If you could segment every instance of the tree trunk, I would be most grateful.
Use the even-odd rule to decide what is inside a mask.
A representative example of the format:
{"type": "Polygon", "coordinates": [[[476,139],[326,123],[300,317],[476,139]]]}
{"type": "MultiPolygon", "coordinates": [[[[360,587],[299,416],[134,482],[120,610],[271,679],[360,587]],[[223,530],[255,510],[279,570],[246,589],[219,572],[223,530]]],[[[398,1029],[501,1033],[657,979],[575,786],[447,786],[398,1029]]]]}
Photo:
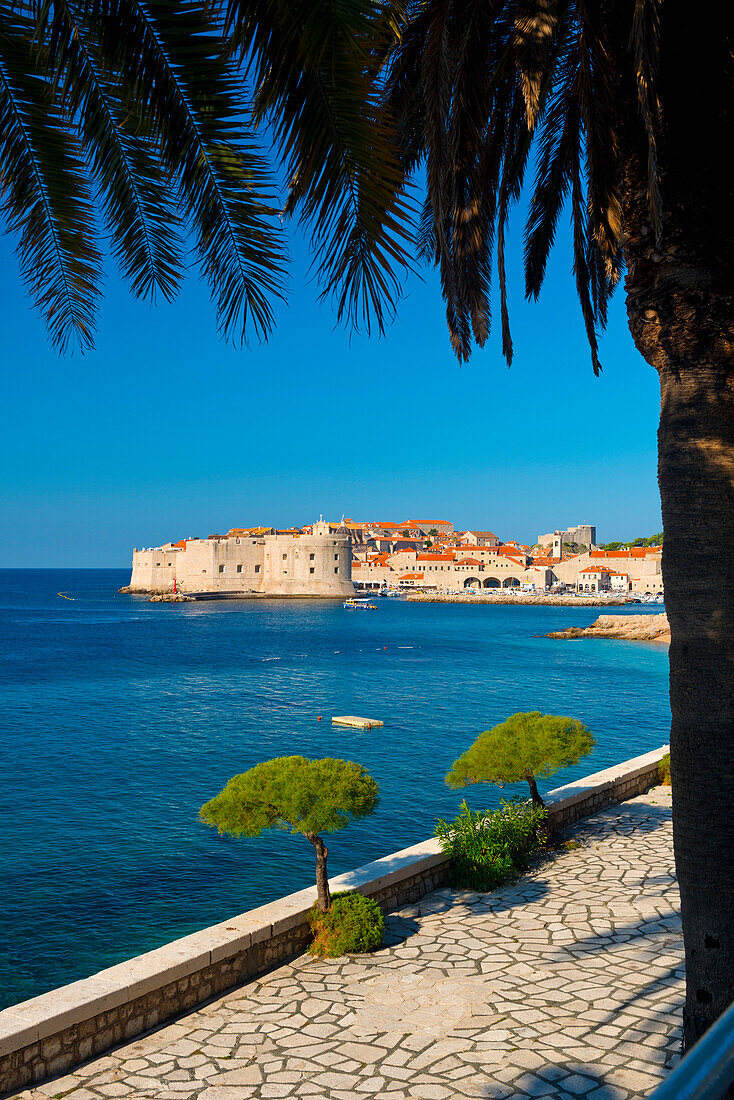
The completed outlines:
{"type": "Polygon", "coordinates": [[[645,151],[629,142],[624,210],[627,305],[630,328],[637,347],[659,374],[661,391],[658,463],[664,534],[662,566],[666,607],[670,624],[671,764],[674,842],[686,960],[686,1002],[684,1012],[684,1048],[688,1050],[734,999],[734,246],[731,210],[731,178],[721,153],[732,144],[731,95],[731,23],[725,19],[713,35],[706,19],[692,19],[684,5],[666,5],[662,20],[660,92],[663,106],[660,152],[663,229],[661,242],[655,242],[645,194],[645,151]]]}
{"type": "Polygon", "coordinates": [[[544,800],[539,793],[535,779],[532,773],[525,773],[525,778],[530,788],[533,804],[539,806],[545,806],[544,800]]]}
{"type": "Polygon", "coordinates": [[[328,880],[327,867],[327,860],[328,850],[323,841],[319,836],[313,833],[305,833],[306,837],[314,846],[316,853],[316,872],[317,902],[318,908],[324,913],[331,907],[331,898],[328,880]]]}
{"type": "MultiPolygon", "coordinates": [[[[675,859],[680,890],[687,977],[683,1048],[688,1050],[734,999],[734,361],[734,308],[730,268],[701,255],[701,236],[692,244],[671,233],[675,243],[656,252],[645,223],[634,220],[635,200],[630,203],[627,290],[630,328],[639,349],[660,374],[661,415],[658,439],[658,467],[664,534],[662,566],[666,607],[670,624],[671,765],[675,859]]],[[[691,220],[681,206],[670,215],[685,227],[691,220]]],[[[691,193],[688,203],[698,206],[698,198],[691,193]]]]}

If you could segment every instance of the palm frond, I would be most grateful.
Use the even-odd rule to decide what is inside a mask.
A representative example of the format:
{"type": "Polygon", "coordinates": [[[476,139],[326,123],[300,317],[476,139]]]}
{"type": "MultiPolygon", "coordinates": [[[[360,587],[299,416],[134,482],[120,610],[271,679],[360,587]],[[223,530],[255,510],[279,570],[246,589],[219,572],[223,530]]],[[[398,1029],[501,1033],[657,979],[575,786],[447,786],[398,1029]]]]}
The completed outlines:
{"type": "Polygon", "coordinates": [[[508,364],[512,363],[513,347],[510,329],[505,258],[505,231],[510,208],[518,199],[522,190],[532,139],[532,132],[528,127],[524,101],[520,92],[516,91],[509,111],[504,154],[497,203],[497,254],[502,343],[503,354],[508,364]]]}
{"type": "Polygon", "coordinates": [[[0,15],[0,192],[3,213],[11,234],[17,237],[21,275],[37,307],[45,317],[53,345],[62,351],[77,342],[83,349],[93,346],[93,330],[101,278],[100,257],[94,243],[95,220],[84,166],[79,149],[58,106],[49,98],[42,74],[45,62],[43,51],[35,39],[33,22],[9,4],[3,4],[0,15]]]}
{"type": "Polygon", "coordinates": [[[255,85],[255,119],[270,122],[289,177],[289,196],[284,210],[295,213],[311,232],[315,263],[324,294],[334,296],[338,318],[369,330],[374,323],[381,332],[400,294],[402,274],[408,262],[413,210],[407,195],[405,174],[399,160],[393,126],[375,77],[374,34],[385,35],[384,26],[374,30],[383,13],[379,0],[252,0],[228,0],[227,23],[231,44],[248,68],[255,85]]]}
{"type": "Polygon", "coordinates": [[[621,194],[621,164],[619,146],[619,121],[617,107],[619,101],[620,63],[613,55],[597,0],[576,0],[579,26],[579,53],[578,86],[581,117],[585,140],[589,235],[595,242],[604,263],[606,280],[613,284],[618,280],[621,269],[622,211],[621,194]]]}
{"type": "Polygon", "coordinates": [[[578,91],[579,48],[577,39],[563,51],[558,65],[547,109],[543,116],[539,139],[539,153],[534,186],[529,206],[525,232],[525,265],[526,295],[537,299],[544,280],[548,257],[554,242],[559,217],[570,186],[572,154],[580,141],[581,118],[578,91]]]}
{"type": "Polygon", "coordinates": [[[513,36],[513,52],[519,83],[525,106],[527,128],[532,131],[535,127],[541,112],[543,87],[546,83],[559,23],[559,7],[568,7],[559,0],[519,0],[515,10],[513,36]]]}
{"type": "Polygon", "coordinates": [[[580,149],[576,144],[571,150],[570,165],[571,189],[571,212],[573,232],[573,270],[588,342],[590,347],[594,373],[598,375],[602,369],[599,360],[595,313],[590,294],[590,277],[587,258],[587,249],[588,231],[586,221],[586,205],[581,178],[580,149]]]}
{"type": "Polygon", "coordinates": [[[168,300],[175,296],[181,276],[181,251],[175,200],[167,173],[162,171],[156,150],[134,122],[134,105],[124,100],[124,87],[105,63],[94,23],[86,21],[84,6],[73,0],[55,0],[47,25],[43,27],[48,43],[48,57],[60,107],[77,125],[99,194],[99,204],[113,243],[113,251],[135,295],[154,297],[157,290],[168,300]]]}
{"type": "Polygon", "coordinates": [[[416,233],[416,246],[419,259],[426,264],[435,263],[436,255],[434,220],[433,212],[427,195],[422,206],[416,233]]]}
{"type": "MultiPolygon", "coordinates": [[[[491,43],[498,4],[480,0],[471,0],[458,6],[453,18],[459,25],[448,139],[449,164],[447,173],[451,212],[451,242],[457,315],[462,318],[462,332],[467,334],[467,320],[478,346],[482,346],[487,339],[490,322],[490,304],[492,219],[478,189],[476,169],[481,153],[493,103],[492,87],[489,82],[476,80],[476,73],[485,68],[491,51],[491,43]]],[[[470,346],[466,335],[461,352],[468,357],[470,346]]]]}
{"type": "Polygon", "coordinates": [[[656,243],[660,245],[662,233],[662,201],[660,191],[657,145],[657,138],[661,117],[661,106],[659,90],[660,16],[661,0],[635,0],[634,5],[631,39],[634,63],[638,105],[643,122],[647,141],[647,175],[648,201],[656,243]]]}
{"type": "Polygon", "coordinates": [[[412,8],[408,8],[408,22],[400,26],[400,35],[388,60],[384,84],[383,100],[388,113],[395,123],[399,154],[404,172],[408,175],[416,170],[424,155],[426,146],[426,108],[422,80],[423,57],[426,37],[431,21],[430,7],[425,5],[415,13],[412,8]]]}
{"type": "Polygon", "coordinates": [[[221,57],[221,43],[208,5],[189,0],[94,0],[93,17],[100,30],[101,49],[119,74],[128,101],[134,104],[145,133],[156,141],[162,163],[175,182],[183,210],[192,226],[202,268],[214,299],[221,332],[236,342],[247,338],[251,328],[259,338],[266,338],[273,324],[272,301],[282,295],[283,253],[272,178],[254,137],[245,128],[244,105],[237,76],[221,57]]]}
{"type": "Polygon", "coordinates": [[[629,29],[619,24],[627,9],[581,0],[488,0],[476,14],[470,0],[412,0],[393,56],[387,90],[397,116],[406,165],[414,169],[425,159],[429,195],[418,240],[424,252],[430,245],[439,268],[451,343],[460,361],[469,356],[472,340],[481,345],[489,328],[489,259],[496,248],[503,352],[509,363],[513,354],[508,312],[505,243],[508,214],[520,198],[533,144],[536,139],[535,173],[525,228],[525,287],[528,298],[540,294],[562,210],[570,204],[575,278],[595,370],[600,370],[596,333],[606,324],[608,303],[623,270],[623,140],[628,153],[635,125],[627,108],[634,79],[647,142],[649,202],[658,234],[660,205],[656,146],[661,114],[658,81],[661,0],[635,0],[630,7],[630,51],[624,48],[629,29]],[[424,221],[430,209],[434,234],[429,236],[424,221]]]}

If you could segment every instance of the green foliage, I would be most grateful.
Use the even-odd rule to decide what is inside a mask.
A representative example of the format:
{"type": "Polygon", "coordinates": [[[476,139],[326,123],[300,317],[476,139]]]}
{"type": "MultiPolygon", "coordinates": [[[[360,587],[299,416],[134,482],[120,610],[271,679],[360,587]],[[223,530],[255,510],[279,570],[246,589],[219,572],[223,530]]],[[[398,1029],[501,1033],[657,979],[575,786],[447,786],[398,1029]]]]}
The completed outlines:
{"type": "Polygon", "coordinates": [[[373,951],[382,944],[385,925],[384,916],[377,902],[358,893],[350,892],[341,892],[333,895],[331,908],[323,913],[315,904],[308,913],[308,921],[315,938],[309,949],[310,953],[317,956],[336,957],[348,953],[359,953],[373,951]]]}
{"type": "Polygon", "coordinates": [[[671,785],[670,760],[670,753],[666,753],[658,764],[658,772],[659,782],[664,785],[671,785]]]}
{"type": "Polygon", "coordinates": [[[599,549],[610,551],[643,547],[662,546],[663,542],[663,532],[644,538],[640,537],[630,542],[611,542],[601,545],[599,549]]]}
{"type": "Polygon", "coordinates": [[[499,885],[511,875],[526,868],[529,855],[543,846],[546,840],[547,810],[526,800],[514,799],[508,801],[503,800],[497,811],[472,811],[466,802],[462,802],[459,815],[453,822],[438,821],[435,831],[443,850],[451,856],[452,881],[456,886],[485,891],[499,885]]]}
{"type": "Polygon", "coordinates": [[[230,835],[253,837],[270,828],[277,828],[300,834],[314,834],[339,830],[347,826],[351,820],[364,818],[373,812],[378,802],[378,786],[362,766],[353,762],[330,758],[310,760],[301,756],[279,757],[259,764],[242,774],[234,776],[220,793],[200,809],[201,820],[230,835]]]}
{"type": "Polygon", "coordinates": [[[472,746],[456,760],[446,778],[446,782],[452,789],[479,782],[512,783],[538,777],[549,777],[559,769],[576,764],[597,744],[592,734],[579,720],[563,716],[543,715],[539,712],[516,713],[479,736],[472,746]]]}

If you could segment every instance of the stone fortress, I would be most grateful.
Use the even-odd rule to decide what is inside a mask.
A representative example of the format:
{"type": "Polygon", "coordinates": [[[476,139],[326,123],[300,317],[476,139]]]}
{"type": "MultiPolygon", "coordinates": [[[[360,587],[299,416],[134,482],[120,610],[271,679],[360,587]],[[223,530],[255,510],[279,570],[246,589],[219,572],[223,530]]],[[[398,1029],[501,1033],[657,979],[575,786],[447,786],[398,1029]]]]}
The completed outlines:
{"type": "Polygon", "coordinates": [[[583,546],[588,550],[596,550],[596,526],[584,524],[569,527],[565,529],[538,536],[537,545],[544,547],[553,547],[553,557],[561,558],[564,544],[569,545],[583,546]]]}
{"type": "Polygon", "coordinates": [[[344,525],[337,527],[321,521],[313,525],[312,533],[272,531],[264,533],[234,529],[224,536],[189,539],[149,549],[134,550],[130,585],[122,591],[144,594],[163,594],[175,591],[183,595],[214,594],[237,596],[310,597],[344,598],[355,596],[352,580],[352,538],[344,525]]]}

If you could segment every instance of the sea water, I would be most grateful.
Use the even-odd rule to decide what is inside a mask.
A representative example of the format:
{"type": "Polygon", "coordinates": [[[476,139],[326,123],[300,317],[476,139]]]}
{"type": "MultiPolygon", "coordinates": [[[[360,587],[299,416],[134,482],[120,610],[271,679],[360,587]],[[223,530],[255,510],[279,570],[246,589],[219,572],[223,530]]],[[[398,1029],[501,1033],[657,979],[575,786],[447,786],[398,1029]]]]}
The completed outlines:
{"type": "Polygon", "coordinates": [[[335,756],[360,761],[380,784],[380,804],[372,817],[328,838],[330,871],[337,874],[430,836],[438,817],[453,817],[464,794],[474,808],[493,806],[524,787],[475,786],[462,793],[448,790],[443,779],[453,760],[482,732],[515,711],[538,710],[581,718],[594,732],[598,745],[587,759],[539,785],[542,791],[657,747],[669,737],[666,645],[593,639],[566,641],[543,638],[547,631],[590,624],[601,611],[595,608],[423,604],[383,598],[372,612],[348,611],[335,601],[271,600],[159,604],[117,593],[128,571],[0,571],[0,1005],[7,1005],[78,978],[313,882],[313,849],[302,837],[279,833],[253,840],[224,838],[198,821],[198,809],[234,775],[278,755],[335,756]],[[331,716],[362,714],[385,722],[384,729],[358,730],[331,727],[331,716]]]}

